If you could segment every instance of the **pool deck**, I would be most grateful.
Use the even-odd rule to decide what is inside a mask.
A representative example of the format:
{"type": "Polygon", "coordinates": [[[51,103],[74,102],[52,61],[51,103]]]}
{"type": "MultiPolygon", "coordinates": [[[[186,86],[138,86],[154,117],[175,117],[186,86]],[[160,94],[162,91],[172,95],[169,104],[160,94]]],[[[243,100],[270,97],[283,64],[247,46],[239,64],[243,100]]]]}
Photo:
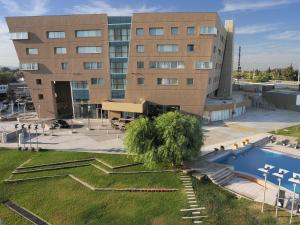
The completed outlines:
{"type": "Polygon", "coordinates": [[[293,157],[297,157],[300,158],[300,149],[295,149],[290,147],[279,145],[272,143],[270,143],[262,147],[265,149],[270,150],[276,152],[282,153],[293,157]]]}

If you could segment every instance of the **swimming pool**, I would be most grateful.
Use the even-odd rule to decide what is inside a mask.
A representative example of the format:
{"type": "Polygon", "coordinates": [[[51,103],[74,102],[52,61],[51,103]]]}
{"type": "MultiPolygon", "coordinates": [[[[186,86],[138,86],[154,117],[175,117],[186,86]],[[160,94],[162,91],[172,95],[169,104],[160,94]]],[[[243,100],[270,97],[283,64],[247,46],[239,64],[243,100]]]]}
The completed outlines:
{"type": "MultiPolygon", "coordinates": [[[[264,167],[265,164],[270,164],[276,167],[271,170],[268,176],[267,175],[267,180],[277,185],[279,184],[276,177],[271,174],[277,172],[279,168],[286,169],[292,171],[285,175],[285,176],[281,183],[286,188],[293,191],[293,187],[292,183],[287,180],[292,176],[292,172],[300,173],[300,159],[289,156],[282,154],[258,148],[253,148],[239,154],[235,158],[235,154],[230,154],[226,156],[220,158],[214,161],[214,162],[233,166],[234,170],[244,172],[253,175],[262,179],[264,179],[262,173],[257,169],[264,167]]],[[[297,185],[296,192],[300,194],[300,185],[297,185]]]]}

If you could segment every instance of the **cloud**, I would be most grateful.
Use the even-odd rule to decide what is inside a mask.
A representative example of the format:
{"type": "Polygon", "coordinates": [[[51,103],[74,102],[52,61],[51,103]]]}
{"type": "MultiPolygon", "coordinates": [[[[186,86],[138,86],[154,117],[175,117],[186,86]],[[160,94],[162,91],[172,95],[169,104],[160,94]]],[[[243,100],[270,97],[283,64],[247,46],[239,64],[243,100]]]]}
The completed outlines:
{"type": "Polygon", "coordinates": [[[6,66],[17,67],[19,63],[15,50],[14,46],[11,40],[9,39],[8,28],[4,19],[0,18],[0,62],[0,66],[6,66]]]}
{"type": "Polygon", "coordinates": [[[235,0],[225,0],[224,3],[224,8],[219,11],[222,12],[227,12],[240,11],[259,10],[273,8],[277,6],[285,5],[290,4],[297,2],[299,2],[299,0],[271,0],[257,1],[235,0]]]}
{"type": "Polygon", "coordinates": [[[115,7],[104,1],[100,0],[101,1],[95,1],[84,4],[74,5],[71,10],[68,10],[69,13],[76,14],[96,14],[94,13],[101,14],[107,14],[111,16],[128,16],[132,14],[132,13],[143,12],[155,12],[163,10],[158,7],[149,7],[145,5],[142,5],[138,7],[134,7],[123,5],[118,6],[120,7],[115,7]]]}
{"type": "Polygon", "coordinates": [[[276,40],[293,41],[300,41],[300,31],[285,31],[283,32],[277,33],[268,35],[268,38],[272,40],[276,40]]]}
{"type": "Polygon", "coordinates": [[[260,24],[255,25],[251,25],[247,26],[239,27],[236,28],[236,34],[251,34],[262,33],[272,31],[277,29],[278,28],[278,24],[260,24]]]}
{"type": "Polygon", "coordinates": [[[48,6],[47,8],[48,2],[48,0],[33,0],[20,2],[16,3],[18,2],[15,0],[0,0],[0,6],[1,6],[6,9],[9,14],[17,16],[31,16],[42,15],[48,12],[48,6]]]}

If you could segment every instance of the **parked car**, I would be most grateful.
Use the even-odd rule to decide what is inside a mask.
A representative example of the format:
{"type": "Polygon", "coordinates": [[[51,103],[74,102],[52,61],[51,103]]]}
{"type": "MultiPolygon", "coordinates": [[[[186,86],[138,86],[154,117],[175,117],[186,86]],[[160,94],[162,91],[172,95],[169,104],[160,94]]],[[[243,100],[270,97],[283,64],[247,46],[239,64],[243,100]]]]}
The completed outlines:
{"type": "Polygon", "coordinates": [[[60,120],[55,120],[52,124],[54,128],[70,128],[70,125],[64,120],[58,119],[60,120]]]}

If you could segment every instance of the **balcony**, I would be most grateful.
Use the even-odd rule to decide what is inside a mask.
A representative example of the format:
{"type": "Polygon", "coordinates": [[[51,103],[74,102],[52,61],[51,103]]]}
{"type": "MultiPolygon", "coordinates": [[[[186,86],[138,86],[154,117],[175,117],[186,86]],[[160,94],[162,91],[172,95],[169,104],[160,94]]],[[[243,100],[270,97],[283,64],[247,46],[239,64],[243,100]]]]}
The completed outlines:
{"type": "Polygon", "coordinates": [[[20,70],[25,71],[34,71],[38,70],[38,63],[21,63],[20,66],[20,70]]]}
{"type": "Polygon", "coordinates": [[[29,33],[27,32],[14,32],[10,33],[10,39],[13,40],[28,40],[29,38],[29,33]]]}

